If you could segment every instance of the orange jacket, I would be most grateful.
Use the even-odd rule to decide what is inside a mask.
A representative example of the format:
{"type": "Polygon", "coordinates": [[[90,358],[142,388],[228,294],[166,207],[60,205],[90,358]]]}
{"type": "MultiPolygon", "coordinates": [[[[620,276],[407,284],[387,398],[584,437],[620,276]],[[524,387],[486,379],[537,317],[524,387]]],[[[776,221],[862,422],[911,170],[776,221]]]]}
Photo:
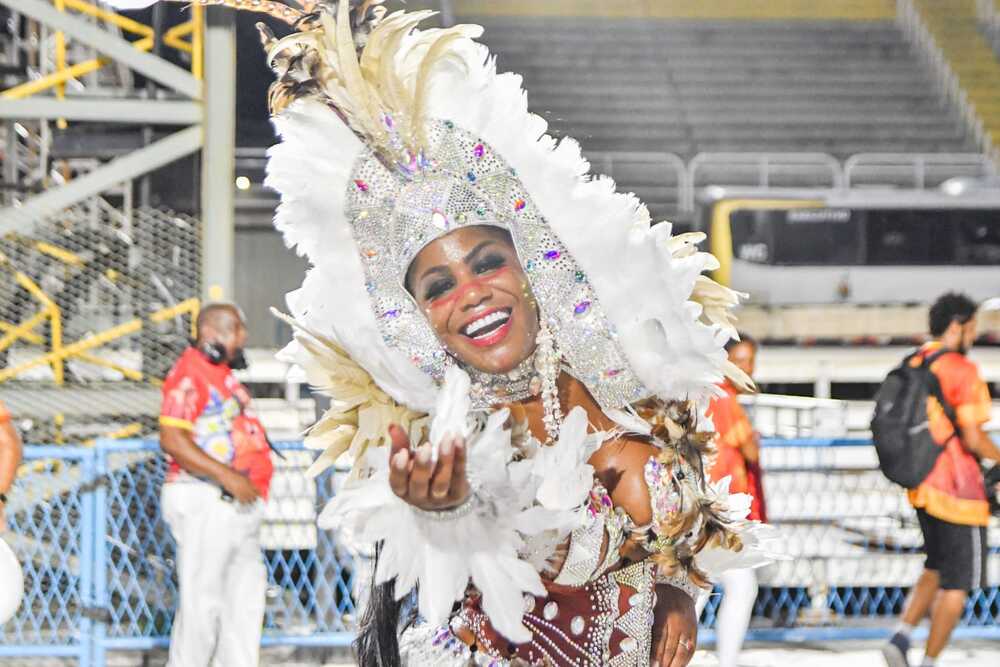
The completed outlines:
{"type": "MultiPolygon", "coordinates": [[[[928,401],[927,409],[929,430],[935,441],[944,448],[927,478],[915,489],[908,491],[909,500],[915,508],[923,508],[928,514],[942,520],[962,525],[985,526],[989,523],[990,513],[985,493],[983,475],[978,460],[962,443],[952,424],[936,399],[932,397],[928,401]]],[[[931,366],[931,371],[938,377],[944,398],[954,409],[960,426],[972,426],[982,424],[990,420],[991,404],[987,386],[980,376],[976,365],[965,356],[956,352],[943,354],[931,366]]],[[[940,349],[940,342],[923,345],[919,354],[924,358],[940,349]]],[[[916,357],[912,363],[921,363],[916,357]]]]}
{"type": "Polygon", "coordinates": [[[763,494],[762,479],[760,468],[756,463],[747,461],[742,450],[755,436],[752,426],[745,412],[737,399],[738,391],[728,379],[720,385],[725,394],[712,400],[708,409],[708,416],[712,418],[718,436],[716,441],[717,457],[709,472],[711,479],[717,481],[727,476],[731,476],[730,493],[747,493],[753,496],[749,519],[766,521],[766,511],[763,494]]]}

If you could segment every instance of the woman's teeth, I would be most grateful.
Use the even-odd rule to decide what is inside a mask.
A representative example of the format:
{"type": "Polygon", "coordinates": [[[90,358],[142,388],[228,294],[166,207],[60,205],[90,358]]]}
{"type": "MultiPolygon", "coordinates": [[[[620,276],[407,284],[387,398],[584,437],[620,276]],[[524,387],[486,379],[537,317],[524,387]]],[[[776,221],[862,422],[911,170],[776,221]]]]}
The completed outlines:
{"type": "Polygon", "coordinates": [[[477,319],[468,324],[464,328],[464,334],[469,337],[474,338],[484,336],[506,323],[510,318],[510,313],[507,311],[494,311],[494,312],[477,319]]]}

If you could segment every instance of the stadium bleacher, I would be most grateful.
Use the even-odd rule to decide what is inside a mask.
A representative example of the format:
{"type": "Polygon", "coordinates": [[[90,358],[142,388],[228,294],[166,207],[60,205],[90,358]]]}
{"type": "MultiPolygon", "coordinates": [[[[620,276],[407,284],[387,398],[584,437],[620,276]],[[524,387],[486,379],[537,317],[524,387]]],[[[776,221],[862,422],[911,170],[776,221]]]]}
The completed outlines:
{"type": "Polygon", "coordinates": [[[533,109],[550,120],[552,130],[578,137],[586,149],[595,151],[669,151],[688,158],[699,152],[827,152],[843,158],[857,152],[963,152],[975,148],[897,25],[889,21],[714,21],[476,16],[461,18],[485,25],[484,41],[500,54],[499,69],[523,73],[533,109]]]}

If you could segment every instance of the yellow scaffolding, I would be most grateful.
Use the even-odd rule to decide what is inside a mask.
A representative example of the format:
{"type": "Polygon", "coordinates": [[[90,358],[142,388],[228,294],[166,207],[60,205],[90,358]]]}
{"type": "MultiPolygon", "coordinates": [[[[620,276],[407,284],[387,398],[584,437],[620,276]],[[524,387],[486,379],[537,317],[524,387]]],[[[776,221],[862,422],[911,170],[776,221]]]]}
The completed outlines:
{"type": "MultiPolygon", "coordinates": [[[[102,68],[111,62],[105,58],[96,58],[72,65],[67,64],[65,34],[60,31],[55,34],[56,62],[56,71],[44,77],[17,85],[0,92],[0,99],[22,99],[53,88],[58,99],[64,99],[66,82],[102,68]]],[[[153,48],[155,41],[155,33],[152,27],[82,0],[53,0],[54,6],[60,11],[72,10],[101,20],[139,38],[131,44],[135,49],[147,52],[153,48]]],[[[200,80],[203,72],[203,8],[199,5],[194,5],[190,19],[164,32],[163,43],[172,48],[191,54],[192,62],[191,73],[200,80]]],[[[59,120],[59,126],[64,127],[66,122],[59,120]]]]}

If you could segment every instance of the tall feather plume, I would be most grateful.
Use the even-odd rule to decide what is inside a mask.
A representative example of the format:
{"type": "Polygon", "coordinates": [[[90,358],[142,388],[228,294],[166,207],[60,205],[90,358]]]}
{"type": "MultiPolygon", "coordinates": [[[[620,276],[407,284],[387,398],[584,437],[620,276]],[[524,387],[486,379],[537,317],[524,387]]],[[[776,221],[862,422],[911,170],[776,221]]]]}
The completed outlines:
{"type": "Polygon", "coordinates": [[[308,98],[318,99],[336,111],[341,118],[373,151],[386,166],[410,175],[422,167],[426,145],[424,132],[430,77],[434,64],[447,57],[459,38],[477,36],[479,29],[471,26],[429,30],[414,36],[418,24],[434,15],[433,11],[395,12],[387,16],[381,0],[300,0],[301,10],[270,2],[267,9],[251,4],[253,0],[223,0],[222,4],[239,9],[248,9],[279,17],[298,28],[292,35],[279,39],[263,24],[257,24],[269,64],[277,77],[269,92],[269,104],[272,114],[279,113],[297,99],[308,98]]]}

